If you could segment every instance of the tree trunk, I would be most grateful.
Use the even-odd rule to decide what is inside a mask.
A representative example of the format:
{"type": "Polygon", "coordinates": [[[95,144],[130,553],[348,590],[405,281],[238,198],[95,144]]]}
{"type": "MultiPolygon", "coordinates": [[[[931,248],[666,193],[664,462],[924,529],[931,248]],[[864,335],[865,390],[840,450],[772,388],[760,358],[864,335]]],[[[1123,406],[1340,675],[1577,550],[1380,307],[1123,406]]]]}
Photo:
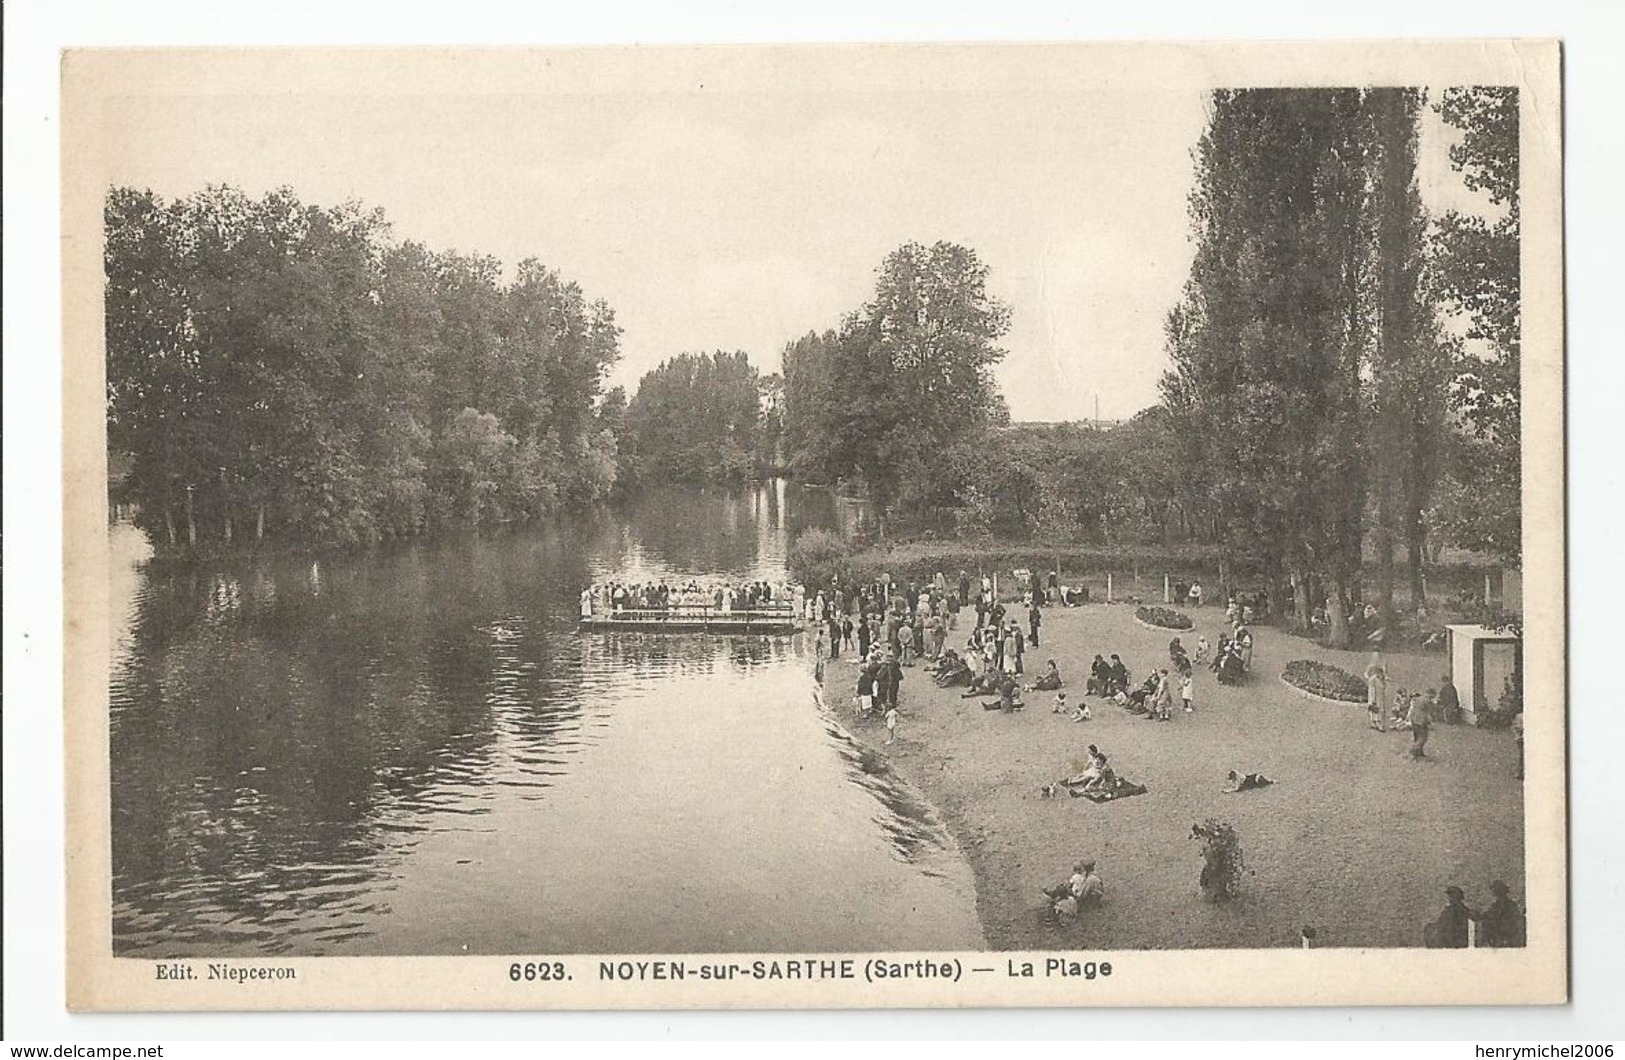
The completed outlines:
{"type": "Polygon", "coordinates": [[[257,544],[263,540],[265,520],[265,505],[262,503],[257,505],[256,514],[255,539],[257,544]]]}
{"type": "Polygon", "coordinates": [[[1376,525],[1373,529],[1373,546],[1376,552],[1377,564],[1377,606],[1381,614],[1381,621],[1384,626],[1392,625],[1395,575],[1393,522],[1395,515],[1389,469],[1380,466],[1377,472],[1378,500],[1376,525]]]}
{"type": "Polygon", "coordinates": [[[189,547],[195,550],[197,541],[197,531],[195,518],[194,497],[194,489],[188,488],[186,492],[185,509],[187,532],[189,547]]]}
{"type": "Polygon", "coordinates": [[[1309,628],[1312,605],[1309,589],[1309,579],[1300,572],[1294,574],[1292,579],[1293,623],[1295,629],[1302,630],[1309,628]]]}
{"type": "Polygon", "coordinates": [[[1329,627],[1329,643],[1331,647],[1348,648],[1350,639],[1350,631],[1345,606],[1345,588],[1343,576],[1338,576],[1335,580],[1334,589],[1330,596],[1329,627]]]}
{"type": "Polygon", "coordinates": [[[166,503],[163,510],[165,527],[167,532],[168,545],[172,548],[177,544],[177,531],[173,513],[171,506],[166,503]]]}
{"type": "Polygon", "coordinates": [[[1411,598],[1411,608],[1415,609],[1425,605],[1426,590],[1423,574],[1423,535],[1420,529],[1420,520],[1415,520],[1409,530],[1407,544],[1407,569],[1411,598]]]}

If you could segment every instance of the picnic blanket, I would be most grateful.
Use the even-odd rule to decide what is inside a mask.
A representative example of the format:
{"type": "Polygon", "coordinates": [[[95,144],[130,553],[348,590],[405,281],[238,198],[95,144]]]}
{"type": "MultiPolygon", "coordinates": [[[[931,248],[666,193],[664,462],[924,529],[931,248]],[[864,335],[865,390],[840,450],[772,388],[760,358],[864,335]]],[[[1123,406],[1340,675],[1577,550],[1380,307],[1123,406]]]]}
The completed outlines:
{"type": "Polygon", "coordinates": [[[1148,791],[1147,786],[1135,784],[1121,777],[1116,777],[1110,785],[1085,790],[1080,786],[1066,784],[1068,792],[1074,797],[1085,798],[1097,803],[1109,802],[1144,794],[1148,791]]]}

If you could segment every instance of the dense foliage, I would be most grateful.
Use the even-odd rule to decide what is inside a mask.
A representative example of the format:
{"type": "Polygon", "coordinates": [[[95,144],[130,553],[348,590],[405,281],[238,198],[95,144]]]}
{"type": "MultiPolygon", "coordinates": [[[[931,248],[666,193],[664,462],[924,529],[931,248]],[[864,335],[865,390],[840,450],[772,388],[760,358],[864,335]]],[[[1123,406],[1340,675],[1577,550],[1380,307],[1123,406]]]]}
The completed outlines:
{"type": "Polygon", "coordinates": [[[1429,224],[1416,189],[1415,160],[1420,93],[1410,89],[1271,90],[1217,90],[1207,132],[1199,145],[1196,189],[1191,199],[1198,246],[1184,298],[1168,317],[1167,339],[1173,367],[1162,383],[1191,506],[1208,514],[1233,552],[1251,556],[1269,575],[1276,598],[1291,600],[1294,624],[1307,626],[1313,606],[1328,599],[1331,641],[1343,645],[1368,554],[1376,569],[1374,603],[1391,618],[1395,581],[1395,548],[1406,550],[1412,599],[1420,599],[1427,520],[1439,491],[1440,452],[1447,452],[1462,352],[1438,324],[1449,303],[1428,271],[1429,224]]]}
{"type": "Polygon", "coordinates": [[[1313,660],[1300,659],[1291,661],[1284,668],[1281,677],[1289,684],[1304,691],[1326,698],[1354,703],[1365,703],[1367,696],[1366,683],[1358,677],[1339,667],[1313,660]]]}
{"type": "Polygon", "coordinates": [[[626,413],[627,432],[623,440],[623,471],[632,481],[739,481],[773,469],[778,445],[777,377],[762,377],[743,352],[718,352],[708,355],[686,353],[666,361],[643,376],[626,413]]]}
{"type": "Polygon", "coordinates": [[[987,269],[972,250],[941,241],[930,247],[910,243],[889,254],[879,268],[873,298],[830,331],[809,334],[788,345],[783,354],[785,434],[793,472],[807,481],[860,483],[883,506],[899,503],[912,509],[957,506],[962,478],[956,474],[952,455],[965,438],[977,438],[985,427],[1009,420],[991,373],[1006,352],[996,344],[1008,329],[1009,310],[986,292],[987,269]]]}
{"type": "Polygon", "coordinates": [[[787,568],[800,583],[810,586],[823,587],[837,581],[848,585],[872,577],[867,571],[860,572],[853,564],[850,550],[846,542],[839,534],[819,528],[812,528],[799,533],[791,543],[787,558],[787,568]]]}
{"type": "Polygon", "coordinates": [[[1497,212],[1492,218],[1452,210],[1439,219],[1435,232],[1435,278],[1440,297],[1449,308],[1467,320],[1472,354],[1464,359],[1454,394],[1466,430],[1457,437],[1446,462],[1447,478],[1429,515],[1454,542],[1516,561],[1521,554],[1521,328],[1518,89],[1509,87],[1465,87],[1445,90],[1438,108],[1444,120],[1461,132],[1462,142],[1451,149],[1451,159],[1467,186],[1485,194],[1497,212]]]}
{"type": "Polygon", "coordinates": [[[1188,630],[1194,628],[1194,622],[1189,616],[1181,612],[1167,607],[1142,605],[1136,608],[1136,617],[1140,622],[1161,628],[1176,630],[1188,630]]]}
{"type": "Polygon", "coordinates": [[[610,308],[534,260],[521,262],[508,282],[494,259],[391,243],[381,212],[305,205],[284,189],[254,200],[231,188],[213,187],[169,204],[148,191],[116,187],[106,199],[106,325],[109,446],[130,459],[125,498],[161,546],[196,548],[228,544],[239,534],[300,546],[347,546],[415,533],[435,525],[523,518],[603,497],[615,481],[616,442],[599,405],[602,376],[618,355],[618,331],[610,308]]]}

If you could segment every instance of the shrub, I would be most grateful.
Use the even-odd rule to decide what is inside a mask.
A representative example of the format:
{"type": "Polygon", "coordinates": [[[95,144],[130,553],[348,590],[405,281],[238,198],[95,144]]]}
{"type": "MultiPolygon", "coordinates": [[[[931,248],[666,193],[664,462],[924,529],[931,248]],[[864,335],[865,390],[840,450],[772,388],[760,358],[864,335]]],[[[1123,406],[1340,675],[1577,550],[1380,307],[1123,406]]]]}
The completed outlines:
{"type": "Polygon", "coordinates": [[[1158,606],[1139,606],[1136,610],[1136,616],[1141,622],[1162,628],[1177,630],[1191,630],[1194,626],[1194,622],[1188,615],[1170,608],[1158,606]]]}
{"type": "Polygon", "coordinates": [[[1477,712],[1477,723],[1481,728],[1500,729],[1510,728],[1516,715],[1522,712],[1522,692],[1521,671],[1515,670],[1506,678],[1496,707],[1492,708],[1484,707],[1477,712]]]}
{"type": "Polygon", "coordinates": [[[1339,667],[1313,660],[1300,659],[1289,662],[1284,669],[1281,676],[1289,684],[1304,691],[1330,699],[1354,703],[1364,703],[1367,695],[1366,683],[1361,678],[1339,667]]]}
{"type": "Polygon", "coordinates": [[[826,588],[834,577],[839,577],[843,583],[852,581],[850,552],[845,541],[837,534],[827,530],[816,528],[803,531],[791,543],[788,554],[788,566],[793,576],[806,587],[826,588]]]}

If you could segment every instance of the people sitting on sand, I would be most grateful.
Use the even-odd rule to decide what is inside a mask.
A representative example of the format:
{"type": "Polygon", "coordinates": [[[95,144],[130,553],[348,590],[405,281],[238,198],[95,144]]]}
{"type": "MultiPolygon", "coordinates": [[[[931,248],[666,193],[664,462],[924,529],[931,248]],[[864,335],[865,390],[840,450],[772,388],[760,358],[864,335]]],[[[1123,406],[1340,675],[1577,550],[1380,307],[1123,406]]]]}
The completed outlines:
{"type": "Polygon", "coordinates": [[[1087,792],[1099,789],[1110,789],[1115,787],[1117,783],[1117,776],[1106,755],[1099,754],[1094,776],[1078,787],[1079,792],[1087,792]]]}
{"type": "Polygon", "coordinates": [[[1083,771],[1068,777],[1061,781],[1062,785],[1070,789],[1081,789],[1098,779],[1107,763],[1107,756],[1094,744],[1088,744],[1088,761],[1083,771]]]}
{"type": "MultiPolygon", "coordinates": [[[[1084,722],[1090,720],[1091,716],[1091,711],[1087,700],[1080,700],[1077,705],[1073,709],[1070,716],[1073,722],[1084,722]]],[[[1065,692],[1057,693],[1059,701],[1064,702],[1065,692]]]]}
{"type": "Polygon", "coordinates": [[[1271,786],[1276,782],[1259,772],[1250,771],[1244,772],[1233,769],[1228,772],[1227,785],[1222,789],[1222,793],[1232,794],[1271,786]]]}
{"type": "Polygon", "coordinates": [[[1059,920],[1072,919],[1089,909],[1100,906],[1104,899],[1104,883],[1096,873],[1096,862],[1089,860],[1076,863],[1072,874],[1067,881],[1042,890],[1049,902],[1052,914],[1059,920]]]}
{"type": "Polygon", "coordinates": [[[1404,729],[1408,727],[1408,718],[1413,695],[1419,695],[1410,692],[1403,688],[1398,688],[1394,694],[1389,722],[1390,727],[1396,729],[1404,729]]]}
{"type": "Polygon", "coordinates": [[[1136,714],[1145,714],[1151,712],[1153,708],[1153,700],[1160,683],[1160,674],[1153,670],[1142,684],[1127,694],[1128,707],[1136,714]]]}
{"type": "Polygon", "coordinates": [[[1031,690],[1040,691],[1052,691],[1062,688],[1063,682],[1055,660],[1051,659],[1047,661],[1045,671],[1031,687],[1031,690]]]}
{"type": "Polygon", "coordinates": [[[1096,654],[1090,668],[1090,674],[1087,680],[1086,689],[1087,694],[1105,697],[1109,694],[1110,668],[1101,655],[1096,654]]]}
{"type": "Polygon", "coordinates": [[[1109,693],[1124,692],[1128,691],[1130,676],[1129,671],[1117,653],[1110,656],[1108,687],[1109,693]]]}
{"type": "Polygon", "coordinates": [[[934,679],[939,687],[952,687],[969,684],[973,678],[972,671],[964,659],[951,649],[948,649],[938,666],[934,679]]]}
{"type": "Polygon", "coordinates": [[[967,687],[966,691],[962,693],[962,698],[974,698],[996,693],[1003,673],[995,668],[989,667],[980,674],[973,677],[967,687]]]}
{"type": "Polygon", "coordinates": [[[1205,666],[1211,658],[1212,648],[1206,637],[1203,635],[1198,638],[1197,645],[1193,661],[1196,666],[1205,666]]]}
{"type": "Polygon", "coordinates": [[[1001,677],[998,684],[998,699],[982,703],[986,710],[998,709],[1007,712],[1011,712],[1025,708],[1020,699],[1020,689],[1013,676],[1005,672],[1001,677]]]}

